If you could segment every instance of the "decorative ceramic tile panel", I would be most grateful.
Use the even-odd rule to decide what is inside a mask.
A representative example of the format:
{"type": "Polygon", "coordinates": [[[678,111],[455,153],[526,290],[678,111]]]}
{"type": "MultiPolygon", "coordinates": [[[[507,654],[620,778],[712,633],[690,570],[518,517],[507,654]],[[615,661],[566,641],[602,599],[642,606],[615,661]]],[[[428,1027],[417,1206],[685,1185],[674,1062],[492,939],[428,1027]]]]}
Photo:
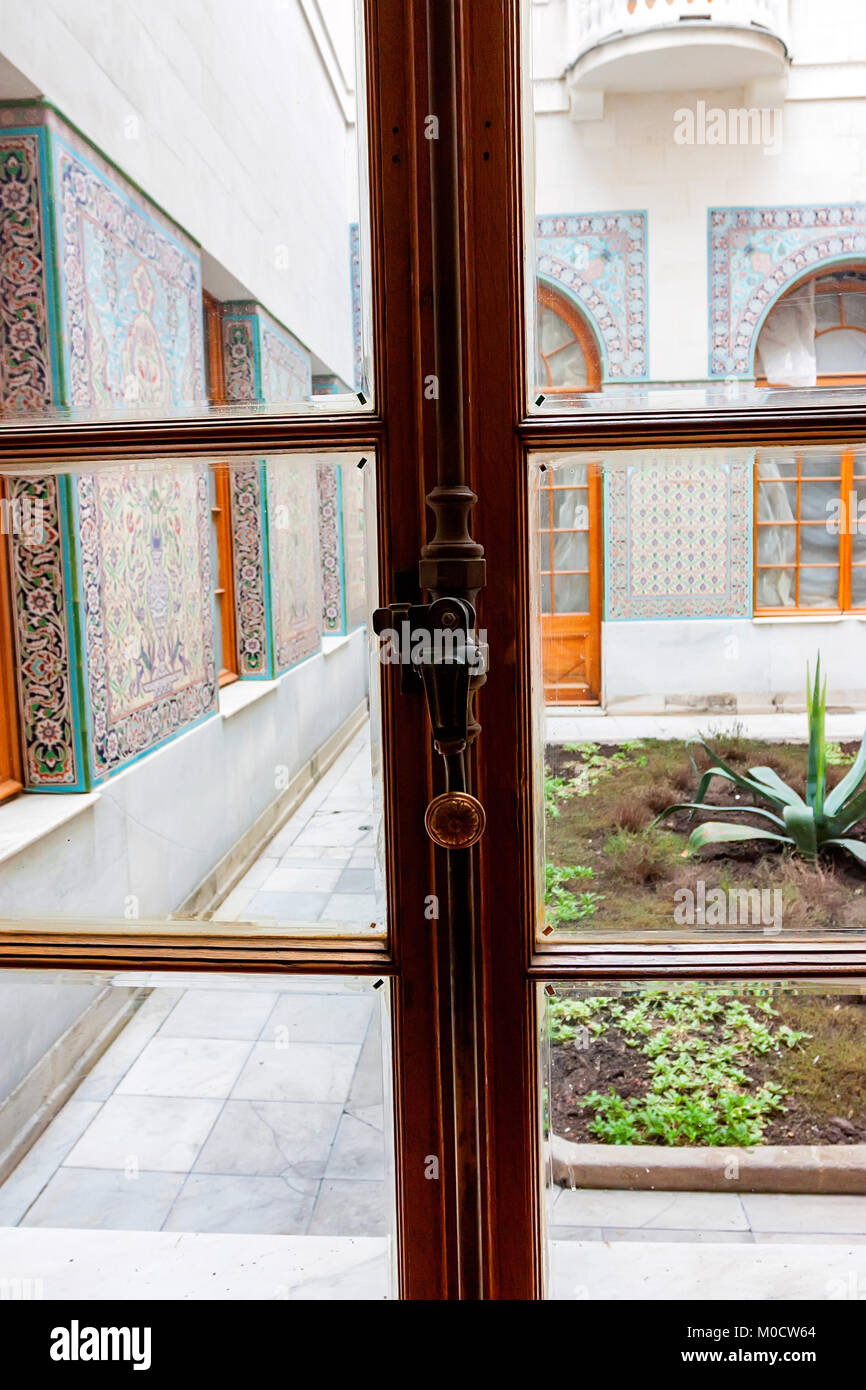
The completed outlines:
{"type": "Polygon", "coordinates": [[[97,781],[216,710],[217,688],[213,630],[207,468],[203,465],[174,470],[129,468],[82,476],[76,480],[83,632],[93,781],[97,781]]]}
{"type": "Polygon", "coordinates": [[[82,153],[52,131],[61,311],[62,348],[69,405],[105,409],[123,403],[139,406],[194,404],[205,399],[201,275],[198,254],[170,233],[148,212],[143,200],[135,201],[82,153]]]}
{"type": "MultiPolygon", "coordinates": [[[[13,561],[20,694],[28,787],[78,790],[91,785],[215,709],[212,588],[209,565],[209,511],[201,477],[190,471],[144,475],[131,471],[74,479],[16,480],[13,487],[39,491],[44,520],[42,543],[36,549],[15,543],[13,561]]],[[[5,404],[26,408],[49,403],[108,411],[124,404],[171,407],[205,399],[200,265],[197,249],[47,106],[27,107],[26,167],[7,143],[15,138],[8,107],[0,111],[0,236],[11,238],[0,251],[0,272],[13,280],[27,267],[28,282],[3,284],[5,342],[22,349],[17,361],[3,352],[5,404]],[[48,168],[53,178],[53,199],[46,198],[48,168]],[[50,318],[56,293],[57,318],[50,318]]]]}
{"type": "Polygon", "coordinates": [[[227,399],[236,402],[264,402],[278,405],[308,400],[313,390],[311,360],[305,348],[255,301],[224,302],[220,307],[226,393],[227,399]]]}
{"type": "Polygon", "coordinates": [[[11,549],[12,581],[15,609],[16,665],[25,758],[25,777],[28,786],[59,790],[79,790],[83,784],[79,732],[71,672],[69,592],[63,538],[67,526],[64,499],[68,479],[46,478],[7,478],[7,495],[10,501],[27,498],[40,508],[40,524],[37,536],[15,538],[11,549]]]}
{"type": "Polygon", "coordinates": [[[274,659],[275,675],[320,649],[321,644],[322,587],[319,554],[319,503],[316,468],[306,459],[281,459],[267,464],[268,515],[274,659]]]}
{"type": "MultiPolygon", "coordinates": [[[[8,497],[41,507],[40,537],[15,534],[10,539],[19,704],[24,743],[25,781],[28,786],[60,791],[80,787],[81,757],[77,734],[69,638],[68,575],[65,569],[62,479],[7,479],[8,497]]],[[[47,131],[39,126],[24,130],[10,128],[9,121],[39,120],[40,110],[0,109],[0,401],[5,412],[26,414],[53,404],[57,398],[52,315],[53,273],[44,189],[47,131]]]]}
{"type": "Polygon", "coordinates": [[[268,581],[263,508],[265,467],[263,462],[231,465],[231,502],[239,676],[269,678],[271,670],[268,604],[268,581]]]}
{"type": "Polygon", "coordinates": [[[280,327],[260,309],[259,316],[261,367],[260,375],[262,400],[271,403],[287,403],[307,400],[312,393],[312,377],[310,356],[297,340],[280,327]]]}
{"type": "Polygon", "coordinates": [[[592,326],[600,347],[603,381],[637,381],[645,378],[648,370],[647,254],[646,215],[643,211],[593,214],[545,215],[536,219],[536,266],[538,275],[560,289],[577,305],[592,326]]]}
{"type": "Polygon", "coordinates": [[[221,319],[225,393],[227,401],[234,403],[253,402],[259,400],[259,390],[257,364],[257,341],[255,320],[252,315],[224,314],[221,319]]]}
{"type": "Polygon", "coordinates": [[[339,635],[346,631],[344,596],[341,526],[340,465],[330,462],[320,462],[317,466],[320,559],[322,575],[322,630],[329,635],[339,635]]]}
{"type": "Polygon", "coordinates": [[[45,132],[39,129],[24,132],[0,131],[0,402],[6,412],[28,413],[51,404],[55,400],[50,309],[51,289],[51,267],[45,251],[47,241],[42,187],[45,132]]]}
{"type": "Polygon", "coordinates": [[[368,621],[368,607],[366,559],[365,472],[354,463],[343,463],[341,467],[342,515],[346,624],[348,631],[368,621]]]}
{"type": "Polygon", "coordinates": [[[710,376],[753,377],[754,355],[760,329],[771,305],[802,277],[817,268],[866,259],[866,203],[786,207],[714,208],[709,209],[710,277],[710,376]]]}
{"type": "Polygon", "coordinates": [[[606,561],[606,615],[608,619],[693,618],[748,616],[751,611],[751,467],[746,463],[711,460],[698,453],[673,463],[654,460],[651,453],[643,464],[611,468],[606,479],[607,556],[606,561]]]}

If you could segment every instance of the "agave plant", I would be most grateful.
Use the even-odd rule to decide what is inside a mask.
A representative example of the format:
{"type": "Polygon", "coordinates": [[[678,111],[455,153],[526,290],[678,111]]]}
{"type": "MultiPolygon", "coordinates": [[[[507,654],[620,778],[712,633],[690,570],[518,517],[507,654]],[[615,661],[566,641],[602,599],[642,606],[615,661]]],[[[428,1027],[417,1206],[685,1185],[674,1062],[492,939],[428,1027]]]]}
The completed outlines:
{"type": "Polygon", "coordinates": [[[661,821],[677,810],[719,811],[704,799],[711,781],[717,777],[736,785],[751,796],[754,804],[724,808],[726,813],[747,814],[771,822],[773,830],[729,822],[707,821],[692,831],[687,848],[691,854],[709,844],[754,840],[774,841],[789,846],[806,859],[814,861],[822,850],[830,846],[842,847],[866,867],[866,842],[846,837],[866,815],[866,733],[856,758],[844,777],[828,794],[826,786],[827,748],[825,737],[826,681],[821,685],[819,655],[812,686],[808,666],[806,691],[809,735],[806,793],[804,800],[770,767],[760,765],[740,774],[716,754],[703,739],[697,740],[715,762],[701,777],[695,802],[670,805],[656,820],[661,821]]]}

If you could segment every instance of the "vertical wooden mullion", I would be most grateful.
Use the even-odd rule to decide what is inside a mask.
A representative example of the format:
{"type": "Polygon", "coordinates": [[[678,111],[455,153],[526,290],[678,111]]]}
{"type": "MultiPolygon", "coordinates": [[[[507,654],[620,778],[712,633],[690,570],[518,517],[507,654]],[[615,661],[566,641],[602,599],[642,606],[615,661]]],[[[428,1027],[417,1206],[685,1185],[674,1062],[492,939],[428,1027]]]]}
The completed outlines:
{"type": "Polygon", "coordinates": [[[553,481],[549,473],[546,474],[548,495],[548,524],[549,528],[548,537],[550,600],[550,612],[552,616],[556,612],[555,589],[555,549],[554,526],[555,517],[553,481]]]}
{"type": "Polygon", "coordinates": [[[843,450],[841,454],[840,481],[841,503],[841,516],[842,522],[839,535],[838,560],[838,597],[839,607],[842,612],[850,611],[852,604],[853,525],[856,517],[856,506],[852,517],[851,507],[854,491],[854,456],[852,450],[843,450]]]}
{"type": "MultiPolygon", "coordinates": [[[[369,179],[371,191],[369,250],[372,263],[374,336],[374,391],[386,434],[376,457],[380,604],[404,597],[397,585],[417,572],[420,552],[426,537],[425,496],[435,482],[435,418],[422,392],[424,375],[432,371],[433,307],[429,173],[430,143],[424,136],[428,104],[426,22],[424,0],[364,0],[369,179]]],[[[453,1124],[447,935],[441,919],[424,911],[440,895],[431,843],[423,832],[424,812],[433,788],[431,744],[425,701],[401,694],[397,668],[381,666],[386,863],[390,938],[396,962],[391,1027],[397,1227],[396,1252],[400,1297],[411,1300],[450,1300],[458,1295],[456,1136],[453,1124]]]]}
{"type": "Polygon", "coordinates": [[[589,595],[590,630],[589,649],[590,661],[587,676],[590,689],[600,692],[601,669],[600,636],[602,612],[603,558],[603,517],[602,476],[600,468],[590,464],[587,470],[588,555],[589,577],[588,587],[589,595]]]}
{"type": "Polygon", "coordinates": [[[796,479],[797,495],[797,504],[795,552],[795,609],[800,610],[800,572],[801,550],[801,498],[802,476],[802,456],[798,454],[797,459],[797,475],[796,479]]]}
{"type": "Polygon", "coordinates": [[[487,830],[479,845],[478,962],[477,998],[484,1042],[479,1062],[482,1104],[482,1258],[484,1298],[533,1299],[542,1296],[539,1088],[534,989],[527,975],[535,923],[531,648],[533,623],[528,458],[515,427],[524,413],[527,380],[524,337],[523,244],[520,83],[520,3],[516,0],[493,4],[456,0],[461,68],[463,165],[464,285],[467,355],[466,441],[469,482],[480,498],[474,516],[474,535],[485,545],[492,571],[480,600],[480,618],[495,657],[479,702],[481,730],[475,760],[477,792],[487,811],[487,830]]]}

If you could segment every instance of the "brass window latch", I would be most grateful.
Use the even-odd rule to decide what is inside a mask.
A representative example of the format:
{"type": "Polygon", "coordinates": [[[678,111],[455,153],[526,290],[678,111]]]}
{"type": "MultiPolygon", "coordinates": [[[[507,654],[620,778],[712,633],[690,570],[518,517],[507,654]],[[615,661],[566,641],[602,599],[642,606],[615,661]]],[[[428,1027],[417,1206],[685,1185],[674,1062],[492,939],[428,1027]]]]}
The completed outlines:
{"type": "Polygon", "coordinates": [[[482,805],[466,789],[465,752],[480,730],[473,716],[474,695],[487,677],[488,647],[477,632],[475,608],[466,598],[440,597],[428,603],[396,603],[374,611],[372,627],[380,639],[380,660],[385,664],[400,664],[402,691],[425,694],[434,746],[444,759],[447,790],[430,803],[424,820],[430,838],[446,849],[466,849],[476,842],[483,832],[486,818],[482,805]]]}

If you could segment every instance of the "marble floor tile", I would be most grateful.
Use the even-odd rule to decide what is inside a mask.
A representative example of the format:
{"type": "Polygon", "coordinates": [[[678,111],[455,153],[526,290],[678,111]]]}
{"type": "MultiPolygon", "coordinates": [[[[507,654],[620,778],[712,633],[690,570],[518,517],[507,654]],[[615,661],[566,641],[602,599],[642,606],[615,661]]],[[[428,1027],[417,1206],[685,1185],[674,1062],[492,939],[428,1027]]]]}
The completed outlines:
{"type": "Polygon", "coordinates": [[[186,1172],[191,1168],[220,1111],[222,1102],[218,1100],[115,1095],[107,1101],[66,1157],[65,1166],[127,1169],[136,1166],[143,1171],[186,1172]]]}
{"type": "Polygon", "coordinates": [[[374,1006],[374,1000],[369,993],[353,996],[339,995],[287,995],[281,997],[274,1007],[261,1034],[261,1041],[274,1041],[282,1037],[290,1042],[361,1043],[365,1037],[374,1006]]]}
{"type": "Polygon", "coordinates": [[[303,1102],[227,1101],[195,1162],[195,1172],[210,1174],[283,1177],[300,1191],[313,1191],[324,1174],[341,1114],[341,1105],[303,1102]]]}
{"type": "Polygon", "coordinates": [[[336,892],[327,899],[321,912],[321,920],[330,920],[342,923],[367,925],[377,922],[377,918],[381,915],[383,905],[374,893],[348,893],[336,892]]]}
{"type": "Polygon", "coordinates": [[[328,899],[328,893],[298,892],[272,892],[263,890],[257,892],[250,902],[248,911],[251,919],[272,920],[276,922],[314,922],[320,919],[328,899]]]}
{"type": "Polygon", "coordinates": [[[866,1196],[830,1195],[743,1194],[742,1203],[751,1228],[755,1231],[856,1234],[866,1234],[866,1196]]]}
{"type": "Polygon", "coordinates": [[[550,1297],[555,1300],[660,1300],[703,1300],[754,1301],[825,1300],[831,1297],[844,1297],[845,1287],[866,1280],[866,1246],[827,1245],[818,1260],[813,1246],[794,1245],[779,1246],[733,1243],[560,1241],[550,1243],[550,1297]]]}
{"type": "Polygon", "coordinates": [[[308,1226],[314,1202],[314,1193],[305,1194],[292,1187],[283,1178],[268,1176],[217,1176],[195,1173],[188,1176],[165,1221],[164,1229],[174,1231],[250,1234],[303,1234],[308,1226]]]}
{"type": "Polygon", "coordinates": [[[240,989],[232,990],[213,990],[201,989],[185,993],[160,1028],[160,1037],[214,1038],[219,1039],[256,1040],[278,997],[276,992],[240,989]]]}
{"type": "Polygon", "coordinates": [[[381,1106],[384,1098],[384,1063],[379,1022],[378,1016],[374,1015],[362,1047],[361,1053],[352,1083],[347,1104],[348,1108],[356,1113],[361,1108],[371,1106],[381,1106]]]}
{"type": "Polygon", "coordinates": [[[326,1179],[344,1179],[385,1180],[385,1145],[383,1133],[350,1114],[343,1113],[326,1170],[326,1179]]]}
{"type": "Polygon", "coordinates": [[[264,893],[304,894],[333,893],[347,870],[343,872],[341,862],[337,861],[289,861],[280,860],[267,878],[260,886],[264,893]]]}
{"type": "Polygon", "coordinates": [[[327,1301],[388,1298],[389,1292],[388,1244],[386,1239],[161,1232],[133,1232],[21,1228],[4,1231],[4,1270],[8,1278],[28,1278],[39,1269],[46,1300],[194,1301],[207,1300],[327,1301]]]}
{"type": "Polygon", "coordinates": [[[214,1098],[224,1098],[228,1096],[249,1054],[250,1042],[206,1037],[166,1037],[159,1035],[145,1046],[140,1056],[117,1087],[116,1095],[139,1095],[214,1098]]]}
{"type": "Polygon", "coordinates": [[[100,1109],[100,1101],[83,1101],[73,1097],[66,1104],[0,1187],[0,1227],[13,1226],[18,1223],[100,1109]]]}
{"type": "Polygon", "coordinates": [[[340,876],[338,882],[333,886],[336,893],[341,895],[348,894],[362,894],[367,895],[375,893],[375,876],[373,868],[354,867],[350,865],[340,876]]]}
{"type": "Polygon", "coordinates": [[[682,1229],[746,1231],[749,1225],[738,1195],[733,1193],[665,1192],[584,1189],[580,1190],[562,1190],[555,1202],[553,1219],[557,1225],[574,1225],[618,1227],[651,1227],[659,1229],[682,1229]]]}
{"type": "Polygon", "coordinates": [[[75,1100],[104,1101],[110,1096],[143,1049],[164,1023],[184,993],[180,988],[160,987],[151,993],[76,1089],[75,1100]]]}
{"type": "Polygon", "coordinates": [[[184,1173],[156,1172],[139,1172],[136,1177],[128,1176],[121,1170],[61,1167],[55,1174],[20,1224],[26,1227],[79,1228],[134,1231],[160,1229],[186,1177],[184,1173]]]}
{"type": "Polygon", "coordinates": [[[251,1054],[234,1086],[231,1099],[298,1101],[316,1101],[324,1103],[343,1103],[347,1098],[361,1048],[355,1044],[291,1043],[283,1048],[263,1042],[254,1044],[251,1054]]]}
{"type": "Polygon", "coordinates": [[[386,1183],[379,1181],[365,1181],[346,1179],[326,1179],[321,1186],[309,1230],[310,1235],[375,1236],[387,1235],[389,1228],[390,1214],[386,1183]]]}

